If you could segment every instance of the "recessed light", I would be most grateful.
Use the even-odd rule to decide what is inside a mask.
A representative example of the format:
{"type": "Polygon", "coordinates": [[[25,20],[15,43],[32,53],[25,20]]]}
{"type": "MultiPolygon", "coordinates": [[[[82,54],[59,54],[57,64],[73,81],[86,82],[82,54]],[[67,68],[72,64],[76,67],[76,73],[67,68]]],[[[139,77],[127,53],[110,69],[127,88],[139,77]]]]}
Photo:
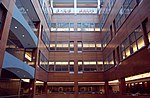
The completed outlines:
{"type": "Polygon", "coordinates": [[[15,30],[16,29],[19,27],[15,26],[15,30]]]}
{"type": "Polygon", "coordinates": [[[22,36],[23,37],[25,37],[24,33],[22,36]]]}
{"type": "Polygon", "coordinates": [[[28,11],[28,9],[25,10],[28,11]]]}

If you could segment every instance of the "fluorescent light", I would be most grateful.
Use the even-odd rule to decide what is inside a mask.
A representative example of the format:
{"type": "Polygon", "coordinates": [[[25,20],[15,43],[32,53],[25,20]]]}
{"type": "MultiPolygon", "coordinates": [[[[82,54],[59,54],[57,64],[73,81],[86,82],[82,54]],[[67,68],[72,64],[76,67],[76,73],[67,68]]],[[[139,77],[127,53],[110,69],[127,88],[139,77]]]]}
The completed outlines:
{"type": "Polygon", "coordinates": [[[21,79],[22,81],[27,82],[29,83],[30,81],[30,79],[21,79]]]}
{"type": "Polygon", "coordinates": [[[150,77],[150,72],[142,74],[141,74],[129,77],[125,78],[125,81],[130,81],[140,79],[146,78],[150,77]]]}
{"type": "Polygon", "coordinates": [[[40,81],[36,81],[36,84],[43,84],[45,82],[40,81]]]}
{"type": "Polygon", "coordinates": [[[110,81],[107,83],[118,83],[120,81],[116,80],[112,80],[114,81],[110,81]]]}

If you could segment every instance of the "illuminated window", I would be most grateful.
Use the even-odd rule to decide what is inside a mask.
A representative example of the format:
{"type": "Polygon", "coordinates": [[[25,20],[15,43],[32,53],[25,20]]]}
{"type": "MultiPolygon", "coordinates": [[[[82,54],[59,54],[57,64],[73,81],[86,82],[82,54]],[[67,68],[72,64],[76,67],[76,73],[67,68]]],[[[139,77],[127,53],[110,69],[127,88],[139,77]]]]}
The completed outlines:
{"type": "Polygon", "coordinates": [[[70,31],[75,31],[74,27],[74,23],[70,23],[70,31]]]}
{"type": "Polygon", "coordinates": [[[86,65],[96,65],[96,61],[84,61],[83,64],[86,65]]]}
{"type": "Polygon", "coordinates": [[[95,50],[96,45],[95,47],[95,41],[90,41],[88,42],[83,42],[83,50],[91,50],[89,51],[95,50]]]}
{"type": "Polygon", "coordinates": [[[148,35],[149,43],[150,41],[150,33],[149,31],[148,35]]]}
{"type": "Polygon", "coordinates": [[[69,23],[57,23],[57,31],[69,31],[69,23]]]}
{"type": "Polygon", "coordinates": [[[69,44],[70,48],[70,52],[74,52],[74,41],[70,41],[70,46],[69,44]]]}
{"type": "Polygon", "coordinates": [[[44,31],[46,30],[42,31],[42,35],[41,38],[45,45],[48,50],[50,50],[49,44],[50,46],[50,41],[46,31],[44,31]]]}
{"type": "Polygon", "coordinates": [[[56,50],[60,50],[65,51],[69,50],[69,42],[63,41],[58,41],[56,45],[56,50]]]}
{"type": "Polygon", "coordinates": [[[82,28],[81,23],[77,23],[77,31],[82,31],[82,28]]]}
{"type": "Polygon", "coordinates": [[[55,63],[54,61],[49,61],[49,71],[52,72],[54,71],[54,67],[55,63]]]}
{"type": "Polygon", "coordinates": [[[33,49],[25,49],[24,62],[29,65],[34,66],[35,65],[35,61],[33,59],[33,49]]]}
{"type": "Polygon", "coordinates": [[[101,42],[96,42],[96,49],[98,50],[102,50],[102,46],[101,42]]]}
{"type": "Polygon", "coordinates": [[[114,60],[113,53],[112,53],[106,57],[104,61],[104,70],[107,70],[113,67],[115,63],[114,60]]]}
{"type": "Polygon", "coordinates": [[[97,71],[97,67],[96,63],[97,65],[96,61],[83,61],[84,71],[87,72],[96,72],[97,71]]]}
{"type": "Polygon", "coordinates": [[[100,31],[100,24],[99,23],[95,23],[95,31],[100,31]]]}
{"type": "Polygon", "coordinates": [[[56,41],[51,41],[50,44],[50,50],[55,50],[56,45],[55,42],[56,41]]]}
{"type": "Polygon", "coordinates": [[[57,31],[57,28],[56,23],[51,23],[51,31],[57,31]]]}
{"type": "Polygon", "coordinates": [[[83,71],[83,64],[82,66],[83,62],[82,61],[78,61],[78,70],[79,72],[83,71]]]}
{"type": "Polygon", "coordinates": [[[139,49],[143,47],[144,46],[145,46],[143,37],[141,37],[141,38],[137,40],[138,48],[139,49]]]}
{"type": "Polygon", "coordinates": [[[69,63],[65,61],[58,61],[56,62],[55,63],[55,71],[68,71],[68,67],[69,63]]]}
{"type": "Polygon", "coordinates": [[[103,62],[104,61],[97,61],[97,70],[100,71],[104,71],[103,62]]]}
{"type": "Polygon", "coordinates": [[[42,54],[41,50],[40,52],[39,63],[40,67],[41,67],[46,70],[48,71],[49,69],[48,70],[49,64],[49,63],[47,59],[44,55],[45,54],[42,54]]]}
{"type": "Polygon", "coordinates": [[[97,61],[98,66],[99,65],[102,65],[103,63],[103,61],[97,61]]]}
{"type": "Polygon", "coordinates": [[[30,61],[32,61],[32,52],[25,52],[25,58],[30,61]]]}
{"type": "Polygon", "coordinates": [[[126,55],[127,57],[130,56],[131,52],[130,54],[130,48],[129,46],[126,50],[126,55]]]}
{"type": "Polygon", "coordinates": [[[145,46],[145,45],[142,32],[140,25],[139,27],[134,30],[135,31],[131,33],[127,38],[120,46],[120,51],[121,55],[119,56],[121,56],[121,60],[124,59],[134,53],[140,49],[145,46]]]}
{"type": "Polygon", "coordinates": [[[70,69],[69,67],[70,71],[70,72],[74,72],[74,61],[70,61],[69,63],[70,65],[70,69]]]}
{"type": "Polygon", "coordinates": [[[82,42],[80,41],[78,41],[78,52],[82,52],[82,42]]]}

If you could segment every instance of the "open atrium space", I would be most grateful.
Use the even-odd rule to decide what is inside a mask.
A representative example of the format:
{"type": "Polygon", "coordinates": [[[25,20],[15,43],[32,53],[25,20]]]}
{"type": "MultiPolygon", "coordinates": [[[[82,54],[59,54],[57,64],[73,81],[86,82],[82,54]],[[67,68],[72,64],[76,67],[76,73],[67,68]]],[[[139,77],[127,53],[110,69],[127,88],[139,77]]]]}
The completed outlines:
{"type": "Polygon", "coordinates": [[[0,0],[0,98],[150,98],[150,0],[0,0]]]}

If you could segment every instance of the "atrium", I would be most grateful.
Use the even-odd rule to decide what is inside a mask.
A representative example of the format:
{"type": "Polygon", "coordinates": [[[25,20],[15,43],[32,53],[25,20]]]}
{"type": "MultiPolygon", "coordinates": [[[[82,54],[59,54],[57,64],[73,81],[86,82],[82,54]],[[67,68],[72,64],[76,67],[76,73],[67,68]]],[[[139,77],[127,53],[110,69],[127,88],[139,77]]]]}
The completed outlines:
{"type": "Polygon", "coordinates": [[[150,98],[150,24],[150,0],[0,0],[0,98],[150,98]]]}

